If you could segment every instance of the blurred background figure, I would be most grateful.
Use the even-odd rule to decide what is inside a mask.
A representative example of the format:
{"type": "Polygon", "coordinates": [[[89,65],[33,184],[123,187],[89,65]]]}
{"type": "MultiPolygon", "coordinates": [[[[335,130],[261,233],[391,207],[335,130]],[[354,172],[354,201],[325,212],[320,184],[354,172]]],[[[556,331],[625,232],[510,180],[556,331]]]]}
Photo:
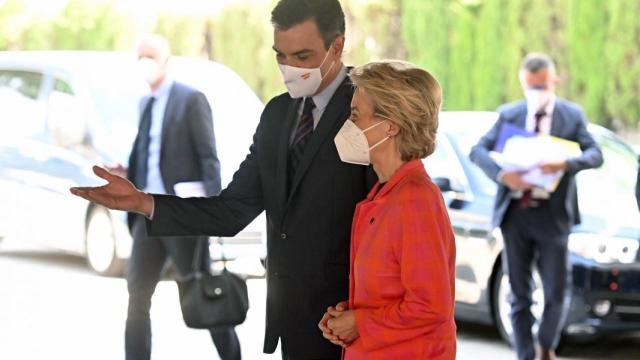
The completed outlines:
{"type": "MultiPolygon", "coordinates": [[[[199,196],[216,195],[220,190],[220,167],[216,151],[211,110],[208,102],[201,92],[173,80],[167,73],[167,65],[170,55],[170,47],[165,39],[157,35],[146,35],[139,43],[137,49],[139,73],[150,86],[150,93],[142,98],[140,104],[141,114],[138,133],[130,154],[127,178],[143,191],[164,194],[174,194],[187,187],[180,196],[199,196]]],[[[151,332],[150,315],[151,299],[165,264],[169,258],[174,265],[180,277],[190,273],[196,247],[201,246],[206,255],[202,264],[205,269],[210,266],[208,237],[149,237],[146,232],[144,218],[138,214],[128,213],[128,222],[133,238],[133,247],[126,274],[129,296],[129,304],[125,335],[126,358],[131,360],[150,359],[151,351],[151,332]]],[[[240,359],[240,346],[234,328],[211,328],[210,332],[221,359],[240,359]]]]}
{"type": "Polygon", "coordinates": [[[499,109],[499,119],[493,127],[471,150],[470,157],[490,178],[499,183],[493,218],[493,225],[501,228],[504,239],[506,261],[502,262],[508,275],[511,287],[511,320],[513,325],[515,346],[519,360],[533,359],[535,354],[532,330],[535,320],[531,312],[532,298],[532,266],[536,265],[543,284],[545,305],[538,333],[539,359],[553,359],[566,313],[565,302],[569,274],[567,241],[572,226],[580,222],[576,189],[575,174],[582,170],[599,167],[604,162],[600,149],[586,128],[587,122],[580,107],[556,96],[554,91],[558,79],[553,61],[546,54],[530,53],[523,59],[519,74],[522,88],[527,99],[505,105],[499,109]],[[542,173],[565,172],[555,191],[550,193],[535,187],[524,180],[522,171],[503,171],[488,154],[496,147],[501,129],[507,123],[534,133],[551,135],[580,143],[582,154],[576,158],[540,163],[542,173]]]}

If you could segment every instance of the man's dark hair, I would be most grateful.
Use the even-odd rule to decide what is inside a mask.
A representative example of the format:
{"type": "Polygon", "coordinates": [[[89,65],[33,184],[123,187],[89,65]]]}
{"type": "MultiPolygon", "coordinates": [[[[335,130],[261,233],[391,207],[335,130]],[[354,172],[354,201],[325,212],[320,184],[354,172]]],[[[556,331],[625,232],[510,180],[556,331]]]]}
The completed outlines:
{"type": "Polygon", "coordinates": [[[547,55],[543,53],[529,53],[523,58],[520,69],[531,73],[535,73],[541,70],[548,69],[553,72],[555,72],[555,65],[552,59],[547,55]]]}
{"type": "Polygon", "coordinates": [[[300,24],[308,20],[314,20],[324,41],[325,48],[328,49],[333,41],[339,36],[345,34],[345,16],[341,6],[338,0],[280,0],[275,7],[272,12],[271,22],[276,29],[285,31],[296,25],[300,24]]]}

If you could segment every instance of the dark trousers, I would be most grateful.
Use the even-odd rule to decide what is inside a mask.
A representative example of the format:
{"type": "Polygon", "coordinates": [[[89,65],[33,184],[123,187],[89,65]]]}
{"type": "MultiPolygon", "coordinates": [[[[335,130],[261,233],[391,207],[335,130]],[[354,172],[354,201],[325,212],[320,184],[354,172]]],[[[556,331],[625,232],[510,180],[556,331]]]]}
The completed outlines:
{"type": "Polygon", "coordinates": [[[286,354],[284,351],[285,350],[281,350],[281,359],[284,360],[340,360],[341,358],[341,356],[330,358],[315,358],[311,359],[298,357],[294,357],[286,354]]]}
{"type": "Polygon", "coordinates": [[[507,212],[501,227],[505,245],[503,254],[507,258],[503,262],[504,269],[508,275],[512,291],[510,300],[512,308],[511,313],[514,341],[518,359],[525,360],[534,359],[535,354],[532,330],[535,320],[530,310],[532,303],[532,266],[536,266],[541,278],[543,288],[545,305],[538,331],[538,343],[544,349],[556,349],[566,316],[570,297],[566,287],[570,282],[570,270],[568,263],[567,234],[554,228],[549,204],[544,202],[537,208],[520,209],[515,200],[507,212]]]}
{"type": "MultiPolygon", "coordinates": [[[[162,273],[167,258],[171,259],[178,273],[184,275],[191,271],[193,258],[197,246],[208,246],[204,237],[147,237],[144,220],[141,216],[137,216],[133,224],[132,232],[133,238],[133,247],[126,274],[129,296],[128,311],[125,334],[125,351],[127,360],[150,360],[151,348],[151,330],[150,315],[151,299],[162,273]]],[[[233,327],[209,329],[213,341],[222,360],[232,359],[236,360],[241,358],[239,340],[233,327]]],[[[207,250],[204,262],[201,266],[208,266],[209,258],[207,250]]]]}
{"type": "MultiPolygon", "coordinates": [[[[317,357],[303,356],[297,356],[291,355],[291,348],[293,344],[289,341],[280,337],[281,355],[281,360],[338,360],[342,359],[342,355],[343,351],[339,346],[335,346],[335,355],[322,355],[317,357]]],[[[327,339],[327,343],[330,344],[328,341],[327,339]]]]}

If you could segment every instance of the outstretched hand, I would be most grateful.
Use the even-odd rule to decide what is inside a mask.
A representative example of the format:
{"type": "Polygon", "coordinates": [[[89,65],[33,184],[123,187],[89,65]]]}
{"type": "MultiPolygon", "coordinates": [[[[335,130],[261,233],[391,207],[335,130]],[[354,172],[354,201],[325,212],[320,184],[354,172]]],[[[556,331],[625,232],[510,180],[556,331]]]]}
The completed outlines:
{"type": "Polygon", "coordinates": [[[152,196],[140,191],[128,180],[120,176],[111,173],[105,169],[98,166],[94,166],[93,171],[99,177],[107,181],[106,185],[94,187],[74,187],[69,190],[72,194],[114,210],[121,210],[140,213],[146,216],[150,216],[153,208],[153,200],[152,196]]]}

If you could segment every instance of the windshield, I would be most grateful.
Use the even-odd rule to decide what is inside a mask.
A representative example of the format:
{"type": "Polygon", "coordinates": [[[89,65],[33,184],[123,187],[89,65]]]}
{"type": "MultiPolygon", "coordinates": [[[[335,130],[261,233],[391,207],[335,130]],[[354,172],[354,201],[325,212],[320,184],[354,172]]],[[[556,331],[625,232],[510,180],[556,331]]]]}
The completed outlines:
{"type": "Polygon", "coordinates": [[[464,168],[471,174],[468,174],[470,179],[474,179],[474,186],[476,186],[478,191],[488,195],[494,195],[497,190],[497,184],[490,179],[486,175],[478,166],[471,162],[468,157],[472,147],[477,143],[482,133],[469,130],[461,130],[450,136],[451,140],[455,145],[457,149],[460,153],[460,157],[469,165],[464,168]]]}

